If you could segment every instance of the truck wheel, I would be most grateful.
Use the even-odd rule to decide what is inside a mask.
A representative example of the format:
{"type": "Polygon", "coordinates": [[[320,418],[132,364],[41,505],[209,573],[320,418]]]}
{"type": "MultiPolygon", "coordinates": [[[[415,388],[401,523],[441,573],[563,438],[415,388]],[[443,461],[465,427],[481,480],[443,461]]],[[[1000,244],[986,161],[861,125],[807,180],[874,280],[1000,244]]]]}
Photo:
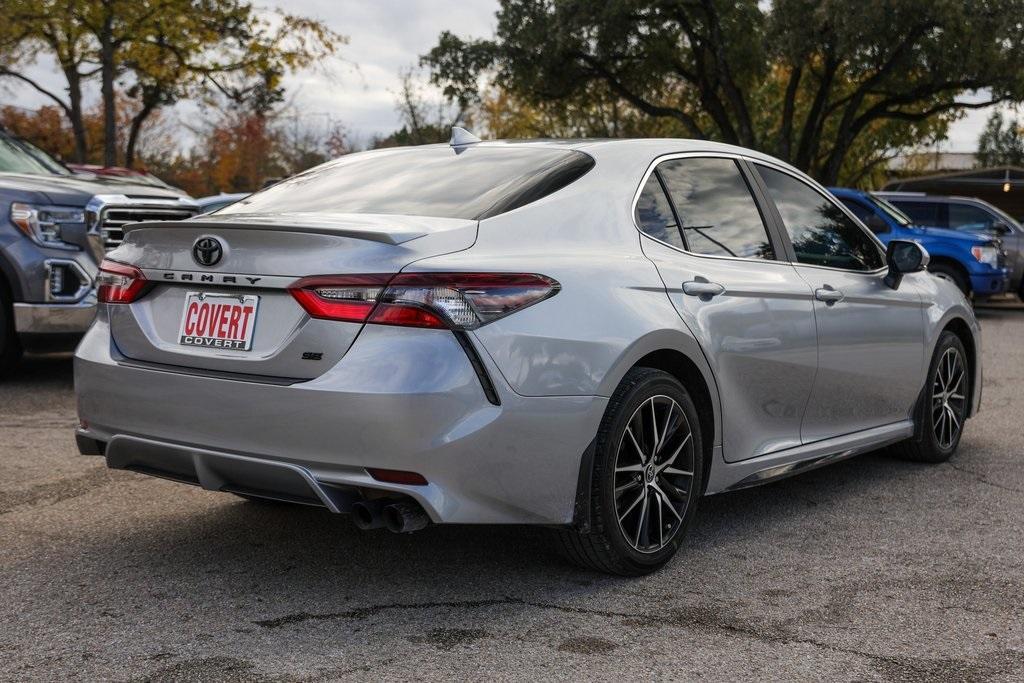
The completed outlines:
{"type": "Polygon", "coordinates": [[[966,296],[970,296],[971,290],[969,282],[956,267],[942,262],[930,264],[927,270],[937,277],[954,283],[966,296]]]}
{"type": "Polygon", "coordinates": [[[4,287],[0,281],[0,378],[4,377],[13,367],[21,357],[22,349],[14,327],[13,309],[12,302],[4,287]]]}
{"type": "Polygon", "coordinates": [[[593,527],[586,533],[570,529],[557,529],[563,555],[583,568],[625,576],[639,576],[656,570],[669,561],[679,548],[695,514],[701,494],[703,470],[701,431],[696,409],[689,394],[676,378],[662,371],[643,367],[631,370],[611,398],[597,436],[590,495],[593,527]]]}

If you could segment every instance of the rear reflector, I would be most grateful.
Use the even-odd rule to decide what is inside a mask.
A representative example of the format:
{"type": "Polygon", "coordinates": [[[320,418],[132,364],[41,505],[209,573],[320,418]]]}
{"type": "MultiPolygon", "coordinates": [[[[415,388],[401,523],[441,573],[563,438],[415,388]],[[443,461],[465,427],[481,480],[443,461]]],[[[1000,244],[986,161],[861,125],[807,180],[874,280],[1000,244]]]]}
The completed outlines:
{"type": "Polygon", "coordinates": [[[140,270],[136,267],[107,259],[104,259],[100,266],[100,271],[97,277],[97,300],[102,303],[130,303],[138,298],[146,289],[149,284],[140,270]]]}
{"type": "Polygon", "coordinates": [[[560,289],[557,282],[543,275],[514,273],[406,273],[393,276],[367,275],[306,278],[295,283],[291,289],[293,296],[313,318],[403,326],[465,330],[474,329],[552,296],[560,289]]]}
{"type": "Polygon", "coordinates": [[[377,481],[406,485],[428,485],[427,480],[420,474],[413,472],[387,469],[377,468],[367,468],[367,472],[377,481]]]}

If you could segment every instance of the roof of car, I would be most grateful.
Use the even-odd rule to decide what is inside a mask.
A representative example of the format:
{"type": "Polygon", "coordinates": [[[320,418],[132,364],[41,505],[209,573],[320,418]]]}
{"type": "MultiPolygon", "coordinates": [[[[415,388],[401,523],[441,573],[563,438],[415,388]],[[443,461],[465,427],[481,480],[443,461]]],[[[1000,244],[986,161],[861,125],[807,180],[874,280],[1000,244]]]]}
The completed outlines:
{"type": "Polygon", "coordinates": [[[772,156],[747,148],[713,141],[685,138],[582,138],[570,139],[548,138],[514,139],[484,140],[471,145],[477,147],[521,146],[541,146],[553,148],[570,149],[586,153],[599,160],[603,157],[613,158],[621,155],[643,157],[652,159],[667,154],[697,152],[704,152],[742,155],[753,159],[767,161],[798,172],[794,167],[772,156]]]}
{"type": "Polygon", "coordinates": [[[887,198],[920,200],[938,203],[965,202],[987,204],[986,202],[975,197],[971,197],[951,195],[932,195],[921,192],[899,191],[878,191],[877,194],[887,198]]]}

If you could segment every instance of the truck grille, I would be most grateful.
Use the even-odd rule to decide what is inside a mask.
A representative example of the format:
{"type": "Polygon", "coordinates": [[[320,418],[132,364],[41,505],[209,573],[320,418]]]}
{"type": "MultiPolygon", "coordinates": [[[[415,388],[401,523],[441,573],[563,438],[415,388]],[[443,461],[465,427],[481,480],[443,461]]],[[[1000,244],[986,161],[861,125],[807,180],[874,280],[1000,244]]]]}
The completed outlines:
{"type": "Polygon", "coordinates": [[[131,223],[158,220],[166,221],[171,220],[183,220],[196,215],[197,211],[189,208],[136,208],[111,206],[105,209],[101,215],[99,229],[102,238],[105,251],[110,251],[120,246],[124,238],[124,226],[131,223]]]}
{"type": "Polygon", "coordinates": [[[88,224],[90,249],[97,261],[102,260],[104,254],[120,246],[124,239],[126,226],[143,221],[176,221],[193,217],[200,212],[199,206],[190,198],[131,197],[124,195],[95,195],[86,207],[86,215],[88,224]]]}

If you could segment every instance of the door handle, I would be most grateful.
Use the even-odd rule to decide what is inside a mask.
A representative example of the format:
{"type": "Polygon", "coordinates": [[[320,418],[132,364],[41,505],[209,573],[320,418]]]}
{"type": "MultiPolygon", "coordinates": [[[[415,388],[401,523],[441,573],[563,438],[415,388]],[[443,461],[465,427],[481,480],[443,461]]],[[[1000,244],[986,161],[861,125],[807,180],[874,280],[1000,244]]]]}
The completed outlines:
{"type": "Polygon", "coordinates": [[[843,300],[846,296],[840,291],[827,286],[826,287],[815,289],[815,299],[826,303],[826,305],[832,305],[843,300]]]}
{"type": "Polygon", "coordinates": [[[725,290],[724,286],[718,283],[706,281],[692,280],[694,281],[687,281],[682,284],[683,293],[687,295],[708,298],[722,294],[725,290]]]}

